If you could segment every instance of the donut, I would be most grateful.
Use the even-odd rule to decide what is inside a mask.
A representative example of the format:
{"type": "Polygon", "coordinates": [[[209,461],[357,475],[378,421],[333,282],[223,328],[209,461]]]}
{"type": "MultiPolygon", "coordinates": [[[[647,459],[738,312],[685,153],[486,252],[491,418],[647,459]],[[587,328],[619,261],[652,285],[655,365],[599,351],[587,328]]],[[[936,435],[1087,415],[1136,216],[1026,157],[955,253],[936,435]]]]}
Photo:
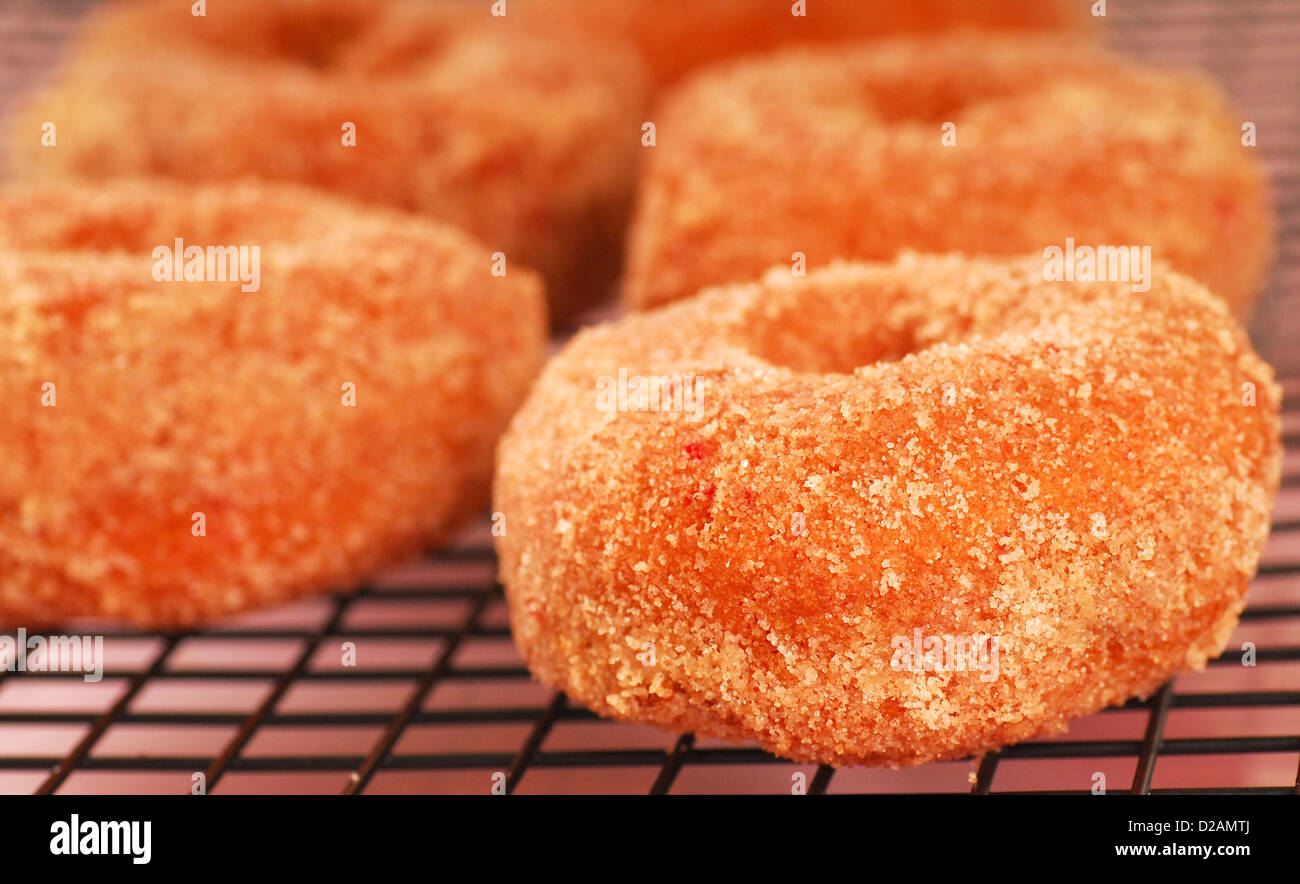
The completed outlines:
{"type": "Polygon", "coordinates": [[[586,45],[579,50],[553,36],[531,36],[509,16],[496,18],[481,4],[388,0],[221,0],[197,18],[184,1],[145,0],[112,5],[94,14],[60,81],[29,99],[16,125],[10,163],[19,178],[161,176],[199,182],[256,177],[322,188],[344,196],[422,213],[464,229],[510,260],[541,271],[548,284],[554,317],[564,319],[607,293],[619,269],[643,114],[640,64],[626,51],[586,45]],[[55,146],[42,143],[44,123],[55,123],[55,146]]]}
{"type": "Polygon", "coordinates": [[[704,287],[753,278],[779,261],[820,265],[835,259],[889,260],[903,250],[1013,256],[1047,250],[1139,246],[1203,283],[1245,317],[1271,262],[1272,218],[1264,172],[1243,142],[1243,119],[1229,108],[1216,86],[1198,74],[1152,70],[1098,50],[1042,36],[993,36],[967,33],[789,52],[703,72],[667,97],[656,112],[657,146],[648,152],[633,222],[624,292],[628,304],[644,309],[688,296],[704,287]]]}
{"type": "Polygon", "coordinates": [[[619,43],[634,46],[650,72],[655,88],[669,85],[694,68],[742,54],[769,51],[788,44],[816,44],[866,39],[900,33],[929,32],[955,27],[978,29],[1086,30],[1091,20],[1086,3],[1052,0],[1025,3],[1014,0],[914,0],[904,3],[864,0],[710,0],[706,3],[666,3],[655,0],[523,0],[518,7],[523,15],[531,14],[554,30],[575,34],[590,43],[619,43]]]}
{"type": "Polygon", "coordinates": [[[801,278],[779,267],[757,282],[714,288],[686,301],[581,331],[547,367],[499,445],[494,504],[508,528],[498,543],[514,638],[535,677],[601,714],[710,737],[756,741],[767,751],[802,762],[899,766],[960,757],[1064,729],[1068,720],[1151,692],[1176,672],[1200,667],[1226,645],[1259,560],[1280,475],[1279,387],[1219,298],[1163,265],[1144,294],[1116,282],[1045,282],[1040,259],[904,255],[890,263],[832,263],[801,278]]]}
{"type": "Polygon", "coordinates": [[[185,626],[312,592],[350,587],[385,563],[432,545],[488,502],[493,444],[539,368],[546,340],[543,284],[522,267],[494,277],[491,252],[458,230],[387,210],[368,209],[305,189],[256,183],[205,185],[125,180],[97,187],[56,182],[0,190],[0,534],[0,622],[30,626],[92,616],[147,626],[185,626]]]}

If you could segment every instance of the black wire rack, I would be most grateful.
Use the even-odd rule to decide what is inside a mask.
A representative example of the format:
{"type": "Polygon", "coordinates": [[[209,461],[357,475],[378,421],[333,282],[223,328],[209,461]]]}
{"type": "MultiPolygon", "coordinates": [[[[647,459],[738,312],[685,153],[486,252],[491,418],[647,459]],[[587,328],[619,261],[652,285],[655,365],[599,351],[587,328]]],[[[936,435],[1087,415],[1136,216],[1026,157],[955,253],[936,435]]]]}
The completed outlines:
{"type": "MultiPolygon", "coordinates": [[[[808,793],[817,794],[856,772],[794,765],[751,748],[634,732],[642,745],[590,736],[591,726],[613,732],[628,726],[605,721],[532,683],[510,648],[502,594],[492,578],[496,563],[485,524],[453,549],[395,575],[390,582],[304,606],[312,627],[256,622],[199,632],[154,634],[125,631],[99,632],[137,662],[106,670],[103,681],[117,683],[113,698],[95,711],[10,710],[0,689],[0,731],[13,726],[76,726],[81,734],[56,753],[0,754],[0,772],[30,772],[35,794],[75,791],[74,774],[124,773],[117,786],[158,786],[136,778],[168,773],[172,791],[189,790],[201,772],[205,791],[213,791],[236,774],[268,776],[290,792],[294,774],[319,774],[309,792],[330,780],[344,793],[391,790],[402,782],[420,791],[513,792],[540,770],[564,773],[544,780],[562,792],[566,778],[577,790],[668,792],[694,767],[744,769],[742,778],[706,776],[696,786],[743,780],[742,786],[786,791],[801,773],[808,793]],[[254,685],[260,696],[242,711],[154,710],[144,698],[158,687],[193,697],[216,685],[254,685]],[[429,656],[428,664],[346,668],[320,664],[346,641],[356,646],[359,658],[393,642],[429,656]],[[396,703],[385,709],[345,708],[296,711],[287,700],[303,686],[345,698],[377,694],[396,703]],[[103,752],[115,730],[152,728],[172,743],[169,754],[103,752]],[[248,752],[258,734],[280,730],[303,742],[290,751],[248,752]],[[313,751],[312,742],[330,745],[329,731],[366,732],[348,752],[313,751]],[[184,731],[222,731],[212,751],[186,754],[184,731]],[[401,745],[419,729],[455,731],[425,747],[401,745]],[[557,729],[577,724],[588,726],[554,748],[549,745],[557,729]],[[620,782],[582,777],[592,768],[618,771],[620,782]],[[279,666],[260,662],[272,648],[280,658],[279,666]],[[416,608],[423,608],[423,622],[413,622],[416,608]],[[429,702],[444,691],[447,702],[429,702]]],[[[1300,710],[1300,681],[1291,675],[1292,688],[1183,692],[1168,684],[1152,697],[1100,714],[1097,719],[1136,714],[1142,731],[1123,738],[1042,740],[1019,744],[979,759],[968,784],[973,793],[991,792],[999,769],[1010,762],[1086,761],[1078,788],[1012,791],[1088,792],[1106,760],[1128,759],[1133,776],[1109,791],[1288,794],[1299,792],[1300,735],[1169,737],[1166,722],[1180,710],[1215,710],[1224,717],[1256,706],[1300,710]],[[1289,754],[1293,779],[1273,786],[1152,788],[1158,760],[1173,756],[1216,757],[1254,753],[1289,754]]],[[[1291,643],[1263,644],[1257,651],[1258,668],[1300,661],[1300,604],[1254,604],[1244,614],[1242,636],[1260,625],[1283,624],[1290,628],[1291,643]]],[[[10,674],[0,688],[24,680],[46,693],[53,682],[81,691],[87,688],[80,673],[10,674]]],[[[1259,579],[1300,587],[1300,562],[1289,561],[1262,566],[1259,579]]],[[[1289,442],[1300,443],[1300,412],[1291,412],[1289,442]]],[[[1300,540],[1300,522],[1292,520],[1274,529],[1300,540]]],[[[1231,653],[1209,667],[1242,669],[1231,653]]],[[[905,784],[909,771],[882,773],[905,784]]],[[[1300,470],[1287,475],[1294,487],[1300,470]]]]}
{"type": "MultiPolygon", "coordinates": [[[[1107,791],[1141,793],[1300,794],[1300,457],[1300,327],[1300,5],[1290,0],[1109,3],[1114,43],[1150,60],[1197,64],[1216,73],[1259,129],[1259,150],[1273,176],[1279,220],[1279,264],[1253,329],[1258,348],[1279,368],[1287,394],[1284,478],[1273,531],[1247,610],[1226,655],[1199,673],[1183,675],[1152,696],[1080,721],[1063,737],[1025,742],[976,759],[899,771],[818,768],[777,759],[759,750],[605,721],[532,682],[512,647],[487,521],[472,526],[450,549],[385,575],[356,592],[320,598],[195,632],[159,633],[87,628],[105,639],[106,667],[102,681],[88,684],[80,673],[0,673],[0,791],[44,794],[101,792],[360,793],[733,792],[1090,792],[1105,778],[1107,791]],[[1237,648],[1245,641],[1257,645],[1255,667],[1243,667],[1237,648]],[[357,665],[343,664],[350,646],[357,665]]],[[[88,0],[0,0],[0,119],[20,90],[43,76],[88,0]]]]}

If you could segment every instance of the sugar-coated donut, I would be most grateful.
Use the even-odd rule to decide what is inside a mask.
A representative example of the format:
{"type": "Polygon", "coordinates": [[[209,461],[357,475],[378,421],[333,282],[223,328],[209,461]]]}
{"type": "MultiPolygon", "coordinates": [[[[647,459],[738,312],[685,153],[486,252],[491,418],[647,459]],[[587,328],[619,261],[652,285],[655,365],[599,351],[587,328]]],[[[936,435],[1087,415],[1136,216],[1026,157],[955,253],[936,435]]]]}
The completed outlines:
{"type": "Polygon", "coordinates": [[[494,501],[508,528],[498,543],[515,639],[535,676],[602,714],[705,735],[756,740],[774,754],[820,763],[901,765],[958,757],[1065,728],[1067,720],[1150,692],[1177,671],[1199,667],[1225,647],[1264,544],[1280,472],[1279,388],[1224,305],[1197,282],[1160,267],[1145,294],[1121,284],[1044,282],[1041,260],[903,256],[895,264],[833,264],[799,279],[781,267],[757,283],[710,290],[684,302],[583,331],[548,365],[499,446],[494,501]]]}
{"type": "Polygon", "coordinates": [[[491,252],[459,231],[412,216],[369,209],[285,185],[121,183],[104,186],[49,184],[0,191],[0,622],[29,626],[82,616],[100,616],[149,625],[183,625],[317,590],[347,587],[393,558],[419,551],[487,502],[493,445],[540,364],[546,340],[543,288],[536,276],[518,266],[494,277],[491,252]]]}
{"type": "Polygon", "coordinates": [[[705,2],[664,2],[660,0],[524,0],[515,7],[524,15],[534,15],[552,29],[574,32],[590,42],[628,43],[636,48],[658,86],[669,84],[696,67],[741,54],[768,51],[784,45],[860,40],[900,33],[927,32],[956,27],[991,29],[1086,29],[1090,23],[1088,4],[1069,0],[983,0],[974,3],[969,0],[810,0],[709,0],[705,2]]]}
{"type": "Polygon", "coordinates": [[[192,16],[190,2],[139,0],[110,6],[94,14],[60,82],[30,98],[16,126],[11,164],[17,176],[157,175],[196,181],[254,177],[302,184],[430,215],[465,229],[493,249],[544,274],[556,316],[567,316],[607,293],[618,269],[642,122],[643,74],[633,53],[599,46],[574,47],[552,35],[530,36],[512,16],[493,17],[486,4],[416,0],[226,0],[207,4],[206,17],[192,16]],[[56,145],[43,143],[44,123],[55,123],[56,145]]]}
{"type": "Polygon", "coordinates": [[[1196,74],[1152,70],[1094,49],[1048,38],[956,34],[778,54],[702,73],[666,98],[656,113],[657,146],[648,152],[632,230],[625,295],[630,304],[644,308],[685,297],[708,285],[751,279],[774,263],[805,260],[810,267],[837,259],[891,260],[901,249],[1009,256],[1070,247],[1140,246],[1202,282],[1244,316],[1264,279],[1271,257],[1271,213],[1263,169],[1243,141],[1243,119],[1228,108],[1217,86],[1196,74]]]}

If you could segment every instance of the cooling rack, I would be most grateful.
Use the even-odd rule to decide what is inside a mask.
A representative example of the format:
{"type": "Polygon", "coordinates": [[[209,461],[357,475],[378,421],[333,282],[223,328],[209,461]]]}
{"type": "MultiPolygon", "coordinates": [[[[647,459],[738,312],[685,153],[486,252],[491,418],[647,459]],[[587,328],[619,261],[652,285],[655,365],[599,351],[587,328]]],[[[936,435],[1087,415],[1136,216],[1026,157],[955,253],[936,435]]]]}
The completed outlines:
{"type": "MultiPolygon", "coordinates": [[[[1260,155],[1273,175],[1279,227],[1278,265],[1252,333],[1261,352],[1278,368],[1286,390],[1284,478],[1271,538],[1244,617],[1225,654],[1203,672],[1180,676],[1153,696],[1076,722],[1065,736],[1019,744],[982,758],[899,771],[822,768],[779,760],[757,749],[602,720],[531,681],[512,647],[486,518],[468,529],[450,549],[395,569],[360,590],[249,615],[200,632],[148,633],[71,623],[66,629],[104,635],[106,668],[102,682],[86,683],[80,674],[0,673],[0,791],[26,793],[409,793],[958,792],[1089,792],[1103,781],[1108,792],[1300,795],[1300,406],[1300,51],[1300,5],[1290,0],[1110,2],[1107,17],[1115,46],[1151,61],[1198,64],[1216,74],[1258,130],[1260,155]],[[1242,666],[1240,648],[1248,641],[1257,647],[1255,666],[1242,666]],[[357,665],[345,665],[349,642],[357,665]]],[[[0,126],[16,95],[53,70],[58,50],[91,0],[0,0],[0,126]]]]}

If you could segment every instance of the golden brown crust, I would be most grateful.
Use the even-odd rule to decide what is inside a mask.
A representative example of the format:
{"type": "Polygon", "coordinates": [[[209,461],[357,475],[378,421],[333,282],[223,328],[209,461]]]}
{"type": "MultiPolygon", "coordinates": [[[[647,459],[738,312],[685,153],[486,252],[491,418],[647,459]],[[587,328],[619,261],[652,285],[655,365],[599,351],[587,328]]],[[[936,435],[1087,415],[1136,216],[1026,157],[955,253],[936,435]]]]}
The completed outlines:
{"type": "Polygon", "coordinates": [[[814,44],[866,39],[894,34],[936,31],[958,26],[988,29],[1054,29],[1087,30],[1092,21],[1086,4],[1067,0],[979,0],[909,0],[903,3],[866,0],[814,0],[803,5],[806,15],[794,16],[795,0],[709,0],[705,2],[666,2],[654,0],[525,0],[513,9],[555,30],[575,32],[589,42],[624,42],[636,47],[658,86],[669,84],[696,67],[746,53],[757,53],[792,44],[814,44]]]}
{"type": "Polygon", "coordinates": [[[31,626],[77,616],[103,616],[148,625],[182,625],[323,589],[345,588],[392,559],[431,544],[486,500],[492,446],[540,363],[546,340],[541,281],[521,267],[494,278],[488,250],[451,228],[282,186],[235,184],[201,187],[142,181],[108,186],[50,185],[0,190],[0,622],[31,626]],[[260,289],[244,292],[240,282],[155,282],[153,250],[180,237],[186,246],[253,245],[260,247],[260,289]],[[195,537],[194,513],[204,514],[207,534],[195,537]]]}
{"type": "Polygon", "coordinates": [[[1221,303],[1196,282],[1161,267],[1146,294],[1124,285],[1044,282],[1042,259],[992,260],[905,255],[895,264],[835,265],[799,279],[779,268],[759,283],[712,290],[680,304],[581,332],[545,371],[499,447],[494,505],[507,519],[499,547],[515,639],[536,676],[600,713],[708,735],[757,739],[767,750],[805,762],[896,765],[955,758],[1064,728],[1069,719],[1148,693],[1177,671],[1198,667],[1221,650],[1234,626],[1265,540],[1280,471],[1279,388],[1221,303]],[[598,378],[680,376],[703,379],[699,411],[601,410],[598,378]],[[999,664],[977,670],[906,665],[894,643],[920,630],[925,638],[997,636],[999,664]]]}
{"type": "Polygon", "coordinates": [[[15,130],[12,165],[19,177],[157,175],[195,181],[256,177],[302,184],[430,215],[464,228],[494,250],[544,273],[556,315],[567,315],[606,295],[616,273],[630,199],[642,112],[642,72],[630,54],[598,45],[579,50],[553,36],[531,36],[513,17],[494,18],[483,5],[415,0],[222,0],[197,19],[185,2],[143,0],[111,6],[93,18],[60,83],[30,98],[15,130]],[[57,147],[40,144],[43,121],[57,123],[57,147]],[[343,123],[355,124],[355,146],[343,145],[343,123]]]}
{"type": "Polygon", "coordinates": [[[811,267],[839,258],[888,260],[902,250],[1008,255],[1038,252],[1072,238],[1081,246],[1141,245],[1226,299],[1239,316],[1246,314],[1270,265],[1272,220],[1263,170],[1241,141],[1243,120],[1228,107],[1217,87],[1198,75],[1150,70],[1094,49],[1044,37],[960,35],[887,41],[845,48],[787,52],[702,73],[668,96],[654,114],[658,145],[649,151],[630,238],[626,301],[645,308],[685,297],[708,285],[747,279],[801,251],[811,267]],[[955,144],[945,144],[944,123],[953,123],[955,144]]]}

